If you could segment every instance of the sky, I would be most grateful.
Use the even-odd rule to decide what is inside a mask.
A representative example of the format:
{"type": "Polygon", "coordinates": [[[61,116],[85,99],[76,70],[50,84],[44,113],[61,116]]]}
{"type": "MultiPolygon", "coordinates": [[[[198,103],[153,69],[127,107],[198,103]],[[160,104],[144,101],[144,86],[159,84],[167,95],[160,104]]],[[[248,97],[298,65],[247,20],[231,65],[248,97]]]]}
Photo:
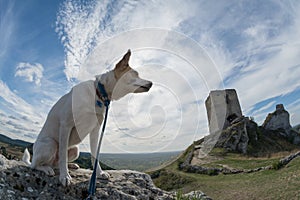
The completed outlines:
{"type": "MultiPolygon", "coordinates": [[[[231,88],[236,89],[244,116],[252,116],[260,126],[269,112],[274,112],[276,104],[282,103],[289,112],[292,125],[300,124],[300,1],[294,0],[281,1],[277,0],[234,0],[230,1],[222,0],[175,0],[129,1],[105,0],[101,1],[91,0],[28,0],[24,1],[10,0],[0,0],[0,132],[10,137],[34,142],[51,108],[60,97],[70,91],[72,87],[81,82],[92,79],[97,75],[112,69],[116,63],[130,48],[132,52],[130,65],[139,72],[141,77],[153,81],[153,86],[148,93],[128,95],[121,100],[112,102],[106,131],[102,148],[102,152],[138,153],[183,150],[193,142],[208,134],[208,123],[204,102],[211,90],[231,88]]],[[[87,139],[80,147],[81,151],[89,151],[87,139]]]]}

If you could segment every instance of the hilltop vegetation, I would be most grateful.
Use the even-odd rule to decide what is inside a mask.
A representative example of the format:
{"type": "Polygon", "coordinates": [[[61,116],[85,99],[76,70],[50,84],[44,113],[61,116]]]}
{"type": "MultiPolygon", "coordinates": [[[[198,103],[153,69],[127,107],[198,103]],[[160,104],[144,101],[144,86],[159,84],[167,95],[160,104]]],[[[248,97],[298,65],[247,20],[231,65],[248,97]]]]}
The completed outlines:
{"type": "Polygon", "coordinates": [[[300,159],[298,156],[286,165],[280,160],[284,157],[299,151],[300,149],[299,145],[294,145],[276,132],[261,133],[257,143],[250,143],[247,154],[231,151],[225,148],[215,148],[204,158],[198,160],[197,169],[202,169],[193,174],[190,170],[196,168],[184,168],[184,163],[189,163],[196,155],[195,147],[204,140],[199,140],[188,147],[181,157],[166,167],[156,171],[150,172],[155,184],[162,189],[170,191],[181,191],[185,193],[195,190],[200,189],[207,195],[214,199],[228,200],[235,199],[300,199],[299,189],[300,181],[299,175],[300,171],[300,159]]]}
{"type": "MultiPolygon", "coordinates": [[[[299,141],[300,135],[298,131],[299,126],[292,128],[288,125],[286,129],[279,127],[273,130],[267,128],[267,126],[259,126],[253,121],[246,117],[241,117],[225,129],[221,131],[219,137],[212,135],[207,136],[195,142],[187,148],[185,152],[175,161],[169,165],[161,169],[149,172],[154,181],[157,186],[165,190],[172,191],[176,191],[180,190],[184,193],[200,189],[206,194],[214,199],[274,199],[300,199],[299,187],[300,183],[299,172],[300,174],[300,148],[299,141]],[[207,144],[217,138],[214,148],[205,156],[202,156],[207,144]]],[[[269,120],[275,125],[281,124],[280,119],[276,121],[269,120]]],[[[277,112],[268,115],[269,119],[274,116],[278,118],[277,112]]]]}
{"type": "Polygon", "coordinates": [[[299,124],[295,126],[292,128],[296,131],[300,133],[300,124],[299,124]]]}
{"type": "MultiPolygon", "coordinates": [[[[156,171],[150,173],[156,186],[169,191],[176,190],[176,191],[180,190],[184,193],[195,190],[200,189],[206,194],[214,199],[220,199],[224,200],[229,199],[296,199],[300,198],[299,190],[300,180],[298,175],[300,172],[300,158],[296,158],[286,165],[276,168],[249,173],[226,174],[222,174],[217,175],[213,173],[203,174],[188,173],[179,169],[180,164],[187,158],[190,147],[179,159],[163,169],[156,171]]],[[[256,157],[246,156],[236,153],[227,153],[220,149],[215,149],[206,160],[206,164],[202,165],[205,167],[215,167],[222,168],[222,167],[246,170],[268,166],[276,167],[279,162],[280,158],[288,155],[291,153],[296,151],[296,149],[290,152],[282,152],[268,155],[267,157],[256,157]]]]}

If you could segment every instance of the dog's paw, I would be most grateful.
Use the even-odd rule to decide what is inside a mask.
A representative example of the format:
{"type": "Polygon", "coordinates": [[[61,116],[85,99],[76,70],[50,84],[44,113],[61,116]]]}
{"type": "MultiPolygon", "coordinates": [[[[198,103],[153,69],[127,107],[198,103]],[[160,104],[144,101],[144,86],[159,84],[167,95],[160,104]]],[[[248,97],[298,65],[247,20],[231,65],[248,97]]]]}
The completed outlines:
{"type": "Polygon", "coordinates": [[[71,184],[71,179],[72,179],[70,175],[69,174],[69,173],[65,174],[61,174],[59,177],[59,179],[63,186],[65,187],[71,184]]]}
{"type": "Polygon", "coordinates": [[[99,171],[101,172],[97,174],[97,176],[99,179],[108,180],[110,177],[109,173],[103,171],[99,171]]]}
{"type": "Polygon", "coordinates": [[[35,168],[37,169],[44,172],[46,175],[50,176],[54,176],[55,174],[54,170],[49,166],[39,166],[35,168]]]}
{"type": "Polygon", "coordinates": [[[54,170],[50,167],[44,172],[49,176],[54,176],[55,174],[54,170]]]}

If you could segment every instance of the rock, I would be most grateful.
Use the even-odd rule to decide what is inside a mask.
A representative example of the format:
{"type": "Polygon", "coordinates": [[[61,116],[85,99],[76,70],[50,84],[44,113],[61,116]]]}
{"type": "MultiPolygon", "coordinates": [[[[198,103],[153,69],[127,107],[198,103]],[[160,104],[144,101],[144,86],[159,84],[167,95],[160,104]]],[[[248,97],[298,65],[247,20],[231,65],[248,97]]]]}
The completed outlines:
{"type": "Polygon", "coordinates": [[[193,191],[184,195],[183,196],[187,199],[194,200],[192,199],[203,200],[213,200],[201,191],[193,191]]]}
{"type": "Polygon", "coordinates": [[[290,119],[288,111],[285,110],[283,104],[278,104],[277,106],[276,104],[276,109],[273,113],[269,113],[262,126],[265,130],[271,131],[275,131],[279,132],[282,136],[286,137],[290,142],[296,145],[300,145],[300,133],[296,130],[298,129],[292,129],[292,127],[290,124],[290,119]]]}
{"type": "Polygon", "coordinates": [[[33,192],[34,190],[30,187],[28,187],[27,190],[29,192],[33,192]]]}
{"type": "MultiPolygon", "coordinates": [[[[22,161],[7,160],[4,156],[0,154],[0,199],[10,200],[11,199],[38,199],[42,200],[49,199],[83,199],[87,198],[89,181],[92,171],[86,169],[70,170],[70,174],[72,177],[72,184],[68,187],[64,187],[59,183],[57,175],[53,177],[46,176],[43,172],[29,168],[22,161]]],[[[140,200],[149,199],[174,199],[173,194],[162,190],[154,186],[153,182],[149,175],[140,172],[128,170],[109,170],[111,177],[109,180],[97,180],[96,199],[108,199],[112,200],[117,199],[135,200],[142,199],[140,200]]]]}
{"type": "Polygon", "coordinates": [[[288,149],[286,145],[278,140],[284,140],[291,144],[300,145],[300,133],[294,128],[293,130],[290,124],[289,113],[284,108],[283,104],[276,105],[276,110],[268,115],[262,126],[263,127],[258,127],[254,121],[247,117],[241,115],[240,107],[235,90],[220,90],[216,91],[212,91],[206,101],[206,106],[210,131],[210,135],[204,137],[204,142],[196,149],[199,153],[198,158],[204,158],[215,147],[224,148],[230,151],[239,152],[245,154],[248,152],[248,148],[250,143],[252,153],[258,153],[257,149],[259,148],[265,152],[268,152],[268,149],[276,151],[288,149]]]}
{"type": "Polygon", "coordinates": [[[287,156],[279,161],[283,166],[286,165],[294,159],[300,156],[300,151],[299,151],[295,153],[288,156],[287,156]]]}
{"type": "Polygon", "coordinates": [[[284,108],[283,104],[278,104],[277,106],[276,104],[276,109],[273,113],[269,113],[262,126],[267,130],[284,130],[285,137],[286,136],[288,136],[291,129],[292,128],[290,124],[289,114],[284,108]]]}
{"type": "Polygon", "coordinates": [[[217,142],[215,147],[217,147],[224,148],[230,151],[233,151],[242,153],[246,154],[250,138],[252,141],[258,139],[256,131],[257,127],[257,124],[249,119],[250,118],[243,117],[239,122],[227,128],[226,130],[222,131],[222,132],[217,142]]]}

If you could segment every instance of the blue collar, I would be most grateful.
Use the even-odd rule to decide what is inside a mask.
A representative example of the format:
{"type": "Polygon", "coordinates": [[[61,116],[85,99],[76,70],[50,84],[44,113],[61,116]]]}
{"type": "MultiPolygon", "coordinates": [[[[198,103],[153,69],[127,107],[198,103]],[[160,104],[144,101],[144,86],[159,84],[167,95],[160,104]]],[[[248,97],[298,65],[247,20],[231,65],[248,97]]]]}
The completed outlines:
{"type": "Polygon", "coordinates": [[[96,104],[100,107],[102,107],[102,102],[104,102],[104,106],[107,107],[109,106],[110,102],[110,100],[109,99],[106,91],[104,85],[99,82],[98,83],[98,84],[96,88],[96,94],[99,98],[102,101],[96,100],[96,104]]]}

